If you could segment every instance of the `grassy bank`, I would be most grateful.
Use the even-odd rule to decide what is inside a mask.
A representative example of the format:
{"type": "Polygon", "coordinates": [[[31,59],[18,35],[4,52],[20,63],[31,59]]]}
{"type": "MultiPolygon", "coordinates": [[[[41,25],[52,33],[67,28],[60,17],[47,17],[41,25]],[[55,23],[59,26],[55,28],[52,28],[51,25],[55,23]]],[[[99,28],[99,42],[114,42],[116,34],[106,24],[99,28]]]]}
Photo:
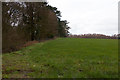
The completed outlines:
{"type": "Polygon", "coordinates": [[[22,49],[22,50],[8,54],[3,54],[3,78],[117,78],[118,76],[118,40],[112,39],[88,39],[70,38],[58,38],[60,39],[52,40],[45,42],[37,43],[33,45],[22,49]]]}

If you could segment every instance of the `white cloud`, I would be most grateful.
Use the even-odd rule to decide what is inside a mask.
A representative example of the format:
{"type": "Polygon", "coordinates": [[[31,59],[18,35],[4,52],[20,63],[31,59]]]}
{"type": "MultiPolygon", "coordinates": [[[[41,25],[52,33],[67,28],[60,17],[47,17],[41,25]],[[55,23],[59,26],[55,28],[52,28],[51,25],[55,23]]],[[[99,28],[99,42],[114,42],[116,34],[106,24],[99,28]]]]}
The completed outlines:
{"type": "Polygon", "coordinates": [[[108,35],[117,34],[118,32],[118,1],[120,0],[48,0],[49,4],[58,8],[62,13],[62,19],[65,20],[65,19],[69,21],[67,22],[70,22],[69,26],[71,27],[70,32],[73,34],[95,33],[99,33],[108,35]]]}

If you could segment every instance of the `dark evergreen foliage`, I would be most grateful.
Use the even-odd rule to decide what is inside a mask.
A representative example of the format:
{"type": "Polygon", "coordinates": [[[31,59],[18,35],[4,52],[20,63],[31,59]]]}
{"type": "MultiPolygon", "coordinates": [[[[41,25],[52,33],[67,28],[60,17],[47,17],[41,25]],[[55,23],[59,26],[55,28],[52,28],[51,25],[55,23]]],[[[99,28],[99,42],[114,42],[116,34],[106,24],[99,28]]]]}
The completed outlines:
{"type": "Polygon", "coordinates": [[[2,3],[3,9],[2,13],[3,18],[2,22],[3,26],[3,30],[2,34],[3,38],[3,52],[14,51],[15,48],[16,50],[16,46],[19,46],[23,44],[28,41],[30,41],[37,40],[37,41],[49,39],[56,37],[67,37],[69,33],[69,28],[67,24],[69,23],[65,20],[61,20],[61,12],[55,7],[50,6],[48,3],[44,2],[4,2],[2,3]]]}

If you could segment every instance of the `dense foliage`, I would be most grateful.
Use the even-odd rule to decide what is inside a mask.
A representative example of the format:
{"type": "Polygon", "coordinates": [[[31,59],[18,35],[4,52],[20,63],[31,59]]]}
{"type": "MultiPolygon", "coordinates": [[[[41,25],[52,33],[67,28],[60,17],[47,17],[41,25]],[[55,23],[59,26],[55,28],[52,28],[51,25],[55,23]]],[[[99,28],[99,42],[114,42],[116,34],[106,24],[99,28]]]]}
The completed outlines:
{"type": "Polygon", "coordinates": [[[66,20],[61,20],[61,12],[56,9],[58,8],[50,6],[48,3],[44,2],[6,2],[2,3],[2,5],[3,10],[2,11],[2,20],[3,30],[2,34],[3,38],[2,37],[3,43],[3,52],[13,51],[17,49],[16,46],[20,46],[24,44],[25,42],[30,41],[37,40],[37,41],[49,39],[56,37],[67,37],[69,33],[68,30],[69,30],[68,23],[66,20]]]}

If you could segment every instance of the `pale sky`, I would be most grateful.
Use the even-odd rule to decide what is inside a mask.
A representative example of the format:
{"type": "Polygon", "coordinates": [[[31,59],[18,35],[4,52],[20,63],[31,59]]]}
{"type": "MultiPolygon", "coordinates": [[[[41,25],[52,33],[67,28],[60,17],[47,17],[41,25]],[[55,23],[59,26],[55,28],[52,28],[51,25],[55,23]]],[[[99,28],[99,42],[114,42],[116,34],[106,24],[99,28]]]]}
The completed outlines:
{"type": "Polygon", "coordinates": [[[97,33],[109,35],[116,34],[118,33],[118,3],[120,0],[47,0],[49,4],[53,6],[58,8],[62,13],[61,12],[62,16],[62,20],[67,20],[69,23],[70,21],[69,26],[72,28],[68,31],[70,31],[70,33],[75,34],[82,34],[93,33],[97,33]]]}

